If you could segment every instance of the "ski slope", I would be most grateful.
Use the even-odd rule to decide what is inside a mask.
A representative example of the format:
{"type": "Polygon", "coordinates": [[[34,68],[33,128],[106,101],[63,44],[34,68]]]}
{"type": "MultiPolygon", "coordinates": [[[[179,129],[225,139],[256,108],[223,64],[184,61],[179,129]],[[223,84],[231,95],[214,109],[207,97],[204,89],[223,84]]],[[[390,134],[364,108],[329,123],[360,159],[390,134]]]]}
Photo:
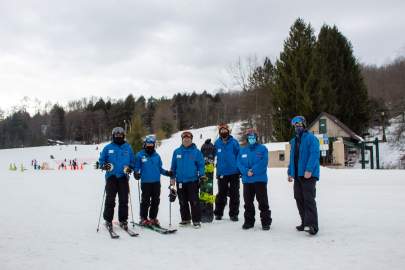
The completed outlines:
{"type": "MultiPolygon", "coordinates": [[[[30,165],[31,160],[45,161],[56,168],[58,160],[77,158],[88,163],[97,159],[99,152],[94,145],[87,146],[79,145],[76,152],[73,146],[55,146],[4,150],[0,150],[0,270],[39,269],[65,270],[78,269],[228,269],[232,270],[265,269],[405,269],[405,170],[337,170],[322,168],[320,181],[317,188],[320,232],[315,238],[294,230],[299,220],[293,197],[292,184],[286,181],[286,169],[269,169],[269,197],[273,221],[270,231],[262,231],[258,212],[254,230],[245,231],[241,229],[243,221],[243,201],[241,197],[240,222],[232,223],[225,214],[224,220],[206,224],[199,230],[191,228],[180,228],[174,235],[161,235],[151,231],[135,228],[142,234],[137,238],[132,238],[117,227],[116,231],[121,237],[117,240],[111,240],[104,227],[96,234],[97,223],[104,187],[104,177],[102,172],[94,170],[90,165],[85,165],[84,170],[74,171],[44,170],[35,172],[30,165]],[[24,172],[7,170],[13,161],[19,169],[21,163],[28,169],[24,172]]],[[[167,169],[174,149],[180,145],[180,133],[176,133],[172,138],[164,141],[158,149],[167,169]]],[[[169,225],[168,178],[162,176],[162,191],[159,218],[163,226],[169,225]]],[[[207,137],[216,138],[216,127],[193,130],[196,144],[200,146],[207,137]]],[[[137,182],[131,177],[132,202],[135,220],[139,212],[137,182]]],[[[178,200],[172,206],[172,221],[175,227],[180,220],[178,200]]]]}

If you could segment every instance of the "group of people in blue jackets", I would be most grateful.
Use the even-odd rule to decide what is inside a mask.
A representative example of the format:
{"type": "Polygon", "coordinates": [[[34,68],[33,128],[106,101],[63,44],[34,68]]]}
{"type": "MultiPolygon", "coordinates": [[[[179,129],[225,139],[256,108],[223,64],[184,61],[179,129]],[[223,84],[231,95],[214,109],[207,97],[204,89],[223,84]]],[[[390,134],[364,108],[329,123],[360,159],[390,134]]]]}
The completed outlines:
{"type": "MultiPolygon", "coordinates": [[[[196,228],[201,228],[201,212],[199,200],[199,185],[202,181],[206,181],[205,172],[205,162],[202,153],[193,142],[193,134],[187,130],[181,134],[181,145],[173,151],[170,170],[163,169],[161,157],[156,151],[156,140],[154,136],[147,136],[144,141],[143,149],[135,155],[130,146],[125,140],[125,132],[120,126],[112,130],[112,142],[104,147],[100,155],[99,162],[101,169],[106,170],[106,198],[103,216],[105,220],[107,228],[112,227],[115,203],[115,198],[118,192],[119,203],[118,212],[119,223],[123,228],[127,227],[128,213],[129,175],[133,172],[135,179],[140,180],[142,195],[140,210],[140,224],[145,225],[150,224],[160,226],[157,218],[160,201],[161,185],[160,180],[161,174],[170,178],[171,190],[177,190],[181,217],[180,226],[192,225],[196,228]]],[[[240,194],[240,181],[243,185],[244,215],[244,222],[242,228],[246,230],[254,227],[255,221],[255,212],[254,199],[256,198],[260,214],[261,226],[263,230],[269,230],[272,222],[267,190],[268,176],[267,172],[268,162],[268,150],[265,145],[261,144],[257,133],[252,129],[247,130],[245,138],[247,146],[241,147],[238,141],[231,135],[231,131],[227,124],[223,124],[218,127],[218,138],[214,144],[216,163],[216,175],[218,187],[218,192],[216,196],[214,214],[216,220],[222,220],[229,196],[229,219],[235,222],[239,220],[240,194]]],[[[306,129],[306,122],[304,116],[297,116],[292,119],[291,123],[295,130],[295,137],[290,141],[291,149],[288,170],[288,181],[294,181],[294,195],[301,222],[295,229],[314,235],[318,232],[318,218],[315,198],[316,194],[316,183],[319,179],[319,143],[316,137],[306,129]]]]}

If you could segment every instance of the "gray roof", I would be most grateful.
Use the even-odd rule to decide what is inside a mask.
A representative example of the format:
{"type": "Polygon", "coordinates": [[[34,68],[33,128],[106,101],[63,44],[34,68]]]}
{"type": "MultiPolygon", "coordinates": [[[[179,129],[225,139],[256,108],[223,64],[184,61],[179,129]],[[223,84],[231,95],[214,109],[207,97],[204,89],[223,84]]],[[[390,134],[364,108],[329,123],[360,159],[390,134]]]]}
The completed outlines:
{"type": "Polygon", "coordinates": [[[318,115],[318,117],[308,126],[308,130],[309,129],[315,125],[319,120],[322,116],[324,116],[328,118],[341,128],[347,133],[349,134],[351,138],[357,141],[364,141],[364,139],[360,136],[358,135],[349,128],[338,119],[334,116],[328,113],[324,112],[323,112],[318,115]]]}

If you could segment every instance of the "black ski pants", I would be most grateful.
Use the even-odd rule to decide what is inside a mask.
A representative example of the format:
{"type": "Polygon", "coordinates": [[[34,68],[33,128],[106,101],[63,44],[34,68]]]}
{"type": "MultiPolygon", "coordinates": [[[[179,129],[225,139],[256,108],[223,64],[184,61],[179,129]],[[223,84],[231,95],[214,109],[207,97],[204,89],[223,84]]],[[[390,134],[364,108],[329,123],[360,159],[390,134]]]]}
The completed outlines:
{"type": "Polygon", "coordinates": [[[315,199],[316,195],[316,186],[317,178],[313,177],[306,179],[303,177],[298,177],[294,182],[294,196],[301,219],[302,225],[307,226],[315,226],[315,228],[318,228],[318,222],[317,207],[315,199]]]}
{"type": "Polygon", "coordinates": [[[182,221],[186,221],[191,220],[195,223],[197,222],[201,222],[201,210],[199,200],[199,190],[198,181],[192,181],[194,182],[181,183],[177,182],[177,189],[180,208],[180,212],[182,221]],[[190,212],[190,207],[191,209],[191,215],[190,212]]]}
{"type": "Polygon", "coordinates": [[[230,217],[234,216],[237,217],[239,213],[240,199],[240,185],[239,174],[232,174],[234,175],[229,175],[217,177],[218,183],[218,192],[216,196],[215,205],[214,215],[223,217],[224,209],[227,203],[227,196],[229,195],[230,198],[229,203],[229,215],[230,217]]]}
{"type": "Polygon", "coordinates": [[[149,218],[154,220],[157,216],[160,202],[161,184],[160,182],[155,182],[153,183],[141,183],[142,197],[141,201],[140,210],[140,216],[143,220],[148,218],[148,211],[149,213],[149,218]]]}
{"type": "Polygon", "coordinates": [[[243,184],[243,191],[245,214],[244,212],[245,223],[247,224],[254,225],[255,221],[255,210],[254,201],[255,195],[257,201],[260,212],[260,216],[262,225],[271,225],[272,222],[271,213],[269,206],[267,190],[267,183],[261,182],[256,182],[254,183],[243,184]]]}
{"type": "Polygon", "coordinates": [[[125,176],[118,178],[115,176],[111,176],[106,180],[106,184],[105,188],[106,194],[105,207],[103,217],[108,222],[112,222],[114,214],[115,203],[115,199],[118,192],[119,203],[118,212],[118,217],[120,222],[126,222],[128,218],[128,206],[129,184],[129,179],[125,176]]]}

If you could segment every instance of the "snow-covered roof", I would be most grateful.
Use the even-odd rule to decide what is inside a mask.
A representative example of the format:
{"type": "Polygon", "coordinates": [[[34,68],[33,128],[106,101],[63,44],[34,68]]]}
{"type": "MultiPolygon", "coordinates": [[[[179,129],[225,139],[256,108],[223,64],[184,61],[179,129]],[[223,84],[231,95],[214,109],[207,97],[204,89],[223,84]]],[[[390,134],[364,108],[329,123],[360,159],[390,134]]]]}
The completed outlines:
{"type": "Polygon", "coordinates": [[[264,145],[268,148],[268,151],[284,151],[286,148],[286,144],[287,146],[288,142],[277,142],[273,143],[268,143],[264,145]]]}

